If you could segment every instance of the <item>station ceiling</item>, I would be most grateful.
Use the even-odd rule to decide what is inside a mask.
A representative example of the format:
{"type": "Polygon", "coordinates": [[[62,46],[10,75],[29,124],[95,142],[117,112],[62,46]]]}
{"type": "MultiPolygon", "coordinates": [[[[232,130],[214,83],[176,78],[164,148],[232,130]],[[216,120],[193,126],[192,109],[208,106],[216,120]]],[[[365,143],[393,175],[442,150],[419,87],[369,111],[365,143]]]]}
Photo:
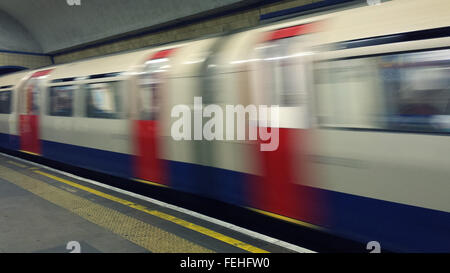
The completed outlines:
{"type": "Polygon", "coordinates": [[[55,53],[93,42],[158,26],[200,16],[210,12],[235,8],[240,5],[246,5],[262,1],[255,0],[130,0],[0,0],[0,50],[22,51],[40,53],[55,53]]]}

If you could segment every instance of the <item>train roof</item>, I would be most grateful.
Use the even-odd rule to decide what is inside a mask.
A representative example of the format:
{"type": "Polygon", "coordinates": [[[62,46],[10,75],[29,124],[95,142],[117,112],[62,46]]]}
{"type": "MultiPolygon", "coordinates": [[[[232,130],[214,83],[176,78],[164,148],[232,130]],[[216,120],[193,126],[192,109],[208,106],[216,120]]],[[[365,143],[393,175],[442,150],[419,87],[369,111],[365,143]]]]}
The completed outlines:
{"type": "Polygon", "coordinates": [[[329,17],[326,21],[326,26],[321,41],[324,45],[343,41],[348,41],[367,38],[417,31],[427,29],[436,29],[450,26],[450,1],[446,0],[396,0],[394,1],[386,2],[379,5],[356,8],[343,11],[329,17]]]}
{"type": "Polygon", "coordinates": [[[94,58],[81,60],[71,63],[63,64],[56,67],[55,68],[47,79],[52,80],[70,77],[84,77],[92,75],[128,72],[132,71],[137,67],[141,66],[154,54],[160,51],[184,45],[187,43],[185,42],[181,42],[179,43],[174,43],[156,47],[141,49],[125,53],[119,53],[108,56],[101,56],[94,58]]]}
{"type": "Polygon", "coordinates": [[[130,53],[120,54],[110,56],[78,61],[72,63],[64,64],[55,68],[49,76],[49,80],[71,77],[84,77],[99,74],[114,73],[128,71],[132,67],[136,65],[152,53],[156,49],[146,49],[130,53]]]}
{"type": "Polygon", "coordinates": [[[27,77],[31,72],[30,70],[25,70],[27,71],[21,71],[10,74],[5,75],[1,77],[0,78],[0,87],[11,86],[16,87],[18,83],[19,83],[27,77]]]}

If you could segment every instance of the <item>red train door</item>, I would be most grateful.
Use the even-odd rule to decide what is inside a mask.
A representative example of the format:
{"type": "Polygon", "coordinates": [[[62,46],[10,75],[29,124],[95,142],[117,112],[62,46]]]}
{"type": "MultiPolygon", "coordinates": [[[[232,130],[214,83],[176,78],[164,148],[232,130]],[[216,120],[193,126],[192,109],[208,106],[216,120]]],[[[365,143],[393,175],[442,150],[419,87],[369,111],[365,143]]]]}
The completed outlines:
{"type": "MultiPolygon", "coordinates": [[[[275,105],[278,112],[278,117],[268,124],[266,128],[260,124],[261,129],[271,131],[278,130],[278,146],[274,150],[258,151],[256,157],[263,172],[253,193],[254,206],[263,210],[312,223],[317,223],[320,211],[317,197],[308,186],[312,179],[307,160],[307,148],[309,141],[309,120],[307,83],[309,82],[305,58],[308,54],[308,50],[303,48],[304,44],[308,42],[308,38],[304,34],[312,33],[316,25],[308,24],[280,29],[268,33],[263,42],[263,46],[259,46],[257,50],[261,60],[256,71],[260,86],[254,90],[260,98],[259,104],[275,105]]],[[[268,143],[262,140],[259,144],[268,143]]]]}
{"type": "Polygon", "coordinates": [[[151,182],[161,184],[168,184],[164,174],[166,173],[164,161],[159,156],[161,145],[159,138],[159,109],[160,109],[163,87],[166,67],[168,67],[169,57],[173,52],[172,49],[158,52],[150,57],[146,63],[145,69],[139,78],[138,99],[139,116],[134,122],[134,133],[135,139],[134,143],[135,155],[135,172],[137,179],[146,180],[141,182],[151,182]]]}
{"type": "Polygon", "coordinates": [[[21,113],[19,117],[20,143],[20,150],[24,152],[39,155],[41,154],[41,148],[39,126],[39,120],[41,101],[40,78],[49,74],[52,70],[45,70],[34,73],[25,84],[23,89],[20,91],[21,105],[21,113]]]}

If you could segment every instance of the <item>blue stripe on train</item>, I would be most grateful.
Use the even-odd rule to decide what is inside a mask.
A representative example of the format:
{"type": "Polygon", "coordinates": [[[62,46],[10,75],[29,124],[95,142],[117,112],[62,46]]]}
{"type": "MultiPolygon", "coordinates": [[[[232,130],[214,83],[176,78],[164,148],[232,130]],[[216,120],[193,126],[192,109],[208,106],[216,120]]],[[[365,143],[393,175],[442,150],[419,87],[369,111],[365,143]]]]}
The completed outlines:
{"type": "MultiPolygon", "coordinates": [[[[359,196],[314,188],[310,188],[311,193],[320,195],[324,201],[323,207],[326,212],[326,222],[321,224],[332,232],[342,236],[362,242],[379,241],[382,247],[395,251],[418,252],[450,252],[450,213],[359,196]]],[[[242,206],[248,205],[250,195],[247,183],[249,175],[241,173],[205,166],[173,161],[167,161],[170,174],[170,186],[176,189],[202,195],[242,206]]],[[[47,141],[43,141],[43,155],[51,159],[78,166],[123,177],[132,177],[132,156],[123,154],[47,141]]],[[[0,143],[7,143],[13,147],[18,148],[18,137],[6,137],[0,134],[0,143]]]]}
{"type": "Polygon", "coordinates": [[[189,192],[223,201],[225,202],[242,206],[247,206],[248,198],[249,194],[245,193],[248,191],[247,183],[249,175],[233,171],[206,166],[174,161],[167,161],[169,173],[170,186],[178,190],[189,192]]]}
{"type": "Polygon", "coordinates": [[[324,190],[319,190],[327,204],[329,218],[328,227],[335,232],[346,237],[362,242],[376,241],[380,242],[381,246],[394,251],[409,252],[450,252],[450,213],[392,202],[386,201],[348,194],[324,190]]]}
{"type": "Polygon", "coordinates": [[[0,133],[0,147],[7,149],[14,150],[19,150],[20,148],[20,140],[19,136],[15,135],[0,133]]]}
{"type": "Polygon", "coordinates": [[[102,172],[117,176],[128,178],[133,177],[132,170],[132,155],[119,153],[96,149],[73,145],[66,144],[42,140],[42,155],[47,158],[59,161],[64,163],[73,165],[96,171],[102,172]]]}

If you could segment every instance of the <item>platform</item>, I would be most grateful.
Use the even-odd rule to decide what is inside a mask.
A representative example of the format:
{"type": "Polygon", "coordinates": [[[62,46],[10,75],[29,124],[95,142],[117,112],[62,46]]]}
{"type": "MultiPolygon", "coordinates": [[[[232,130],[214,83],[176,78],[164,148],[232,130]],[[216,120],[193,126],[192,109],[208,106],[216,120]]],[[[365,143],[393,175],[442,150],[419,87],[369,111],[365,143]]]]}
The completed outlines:
{"type": "Polygon", "coordinates": [[[66,253],[78,250],[69,244],[79,244],[81,253],[228,253],[303,252],[307,249],[281,246],[276,240],[264,240],[255,233],[246,234],[235,228],[228,228],[223,223],[217,224],[174,209],[153,203],[125,193],[69,175],[32,163],[0,154],[0,252],[7,253],[15,252],[26,253],[66,253]]]}

